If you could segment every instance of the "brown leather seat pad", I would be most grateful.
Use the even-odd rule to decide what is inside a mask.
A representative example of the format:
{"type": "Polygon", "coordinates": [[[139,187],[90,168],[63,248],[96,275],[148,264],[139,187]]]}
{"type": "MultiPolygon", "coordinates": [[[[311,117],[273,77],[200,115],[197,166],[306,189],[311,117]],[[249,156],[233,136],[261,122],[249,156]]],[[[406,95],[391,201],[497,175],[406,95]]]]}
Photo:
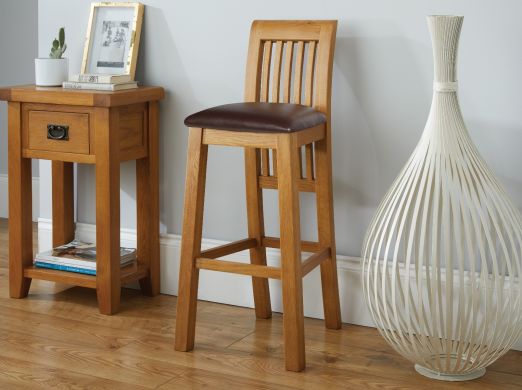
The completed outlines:
{"type": "Polygon", "coordinates": [[[313,127],[326,122],[326,114],[317,111],[310,107],[298,104],[282,103],[233,103],[214,107],[198,112],[187,117],[184,122],[187,127],[207,128],[237,131],[266,132],[293,132],[313,127]]]}

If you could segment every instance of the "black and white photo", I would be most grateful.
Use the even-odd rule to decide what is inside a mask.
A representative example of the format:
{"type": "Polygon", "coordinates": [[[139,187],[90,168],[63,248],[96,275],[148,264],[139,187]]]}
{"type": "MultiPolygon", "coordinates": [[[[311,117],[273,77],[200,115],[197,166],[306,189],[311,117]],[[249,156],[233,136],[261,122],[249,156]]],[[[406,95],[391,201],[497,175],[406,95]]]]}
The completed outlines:
{"type": "Polygon", "coordinates": [[[93,3],[91,10],[91,15],[88,28],[81,73],[85,74],[106,75],[129,75],[134,77],[143,13],[143,6],[138,3],[93,3]]]}

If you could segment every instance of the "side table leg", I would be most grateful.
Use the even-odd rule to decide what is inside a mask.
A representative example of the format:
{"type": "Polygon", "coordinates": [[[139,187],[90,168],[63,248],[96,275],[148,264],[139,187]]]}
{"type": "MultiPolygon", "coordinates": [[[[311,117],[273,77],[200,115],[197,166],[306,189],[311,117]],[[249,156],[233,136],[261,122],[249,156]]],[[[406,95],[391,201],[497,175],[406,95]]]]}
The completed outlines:
{"type": "Polygon", "coordinates": [[[52,209],[53,231],[53,246],[59,246],[74,240],[74,184],[73,163],[58,161],[52,161],[52,209]]]}
{"type": "Polygon", "coordinates": [[[120,267],[120,173],[119,150],[119,133],[113,129],[117,129],[118,114],[106,108],[95,108],[96,188],[96,214],[97,276],[97,293],[99,309],[102,314],[113,314],[117,312],[119,307],[121,290],[120,267]]]}
{"type": "Polygon", "coordinates": [[[24,269],[32,265],[33,259],[32,218],[32,182],[31,159],[22,158],[21,121],[21,104],[16,102],[8,102],[8,155],[9,219],[9,282],[10,298],[23,298],[27,296],[32,279],[24,277],[24,269]]]}
{"type": "Polygon", "coordinates": [[[159,235],[159,177],[158,122],[158,102],[150,102],[148,113],[148,157],[136,161],[137,205],[137,255],[138,263],[149,267],[149,276],[139,281],[142,292],[146,295],[154,296],[160,293],[160,258],[159,235]]]}

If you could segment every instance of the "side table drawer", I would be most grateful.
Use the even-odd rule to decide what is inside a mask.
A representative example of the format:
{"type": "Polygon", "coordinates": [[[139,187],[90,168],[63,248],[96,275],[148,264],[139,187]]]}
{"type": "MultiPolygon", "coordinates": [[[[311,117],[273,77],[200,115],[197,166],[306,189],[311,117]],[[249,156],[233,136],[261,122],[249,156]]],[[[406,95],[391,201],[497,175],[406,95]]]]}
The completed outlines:
{"type": "Polygon", "coordinates": [[[26,148],[30,150],[82,154],[90,154],[89,113],[65,112],[33,110],[27,111],[27,125],[23,127],[27,132],[24,137],[26,141],[26,148]]]}

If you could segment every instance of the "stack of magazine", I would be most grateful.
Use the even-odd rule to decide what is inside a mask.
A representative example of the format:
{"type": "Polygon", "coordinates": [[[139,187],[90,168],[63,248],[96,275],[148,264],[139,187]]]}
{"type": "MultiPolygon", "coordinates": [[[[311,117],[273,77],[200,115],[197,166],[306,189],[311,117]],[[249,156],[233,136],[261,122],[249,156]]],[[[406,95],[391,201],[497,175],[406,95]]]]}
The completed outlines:
{"type": "MultiPolygon", "coordinates": [[[[92,275],[96,275],[96,246],[91,243],[86,243],[78,240],[74,240],[69,243],[55,248],[51,250],[37,254],[34,263],[36,267],[53,269],[92,275]]],[[[136,259],[136,250],[132,248],[128,248],[120,247],[120,262],[122,267],[132,264],[136,259]]]]}
{"type": "Polygon", "coordinates": [[[117,75],[103,74],[78,74],[71,77],[69,81],[63,82],[62,87],[65,89],[72,89],[114,91],[138,88],[138,83],[128,74],[117,75]]]}

